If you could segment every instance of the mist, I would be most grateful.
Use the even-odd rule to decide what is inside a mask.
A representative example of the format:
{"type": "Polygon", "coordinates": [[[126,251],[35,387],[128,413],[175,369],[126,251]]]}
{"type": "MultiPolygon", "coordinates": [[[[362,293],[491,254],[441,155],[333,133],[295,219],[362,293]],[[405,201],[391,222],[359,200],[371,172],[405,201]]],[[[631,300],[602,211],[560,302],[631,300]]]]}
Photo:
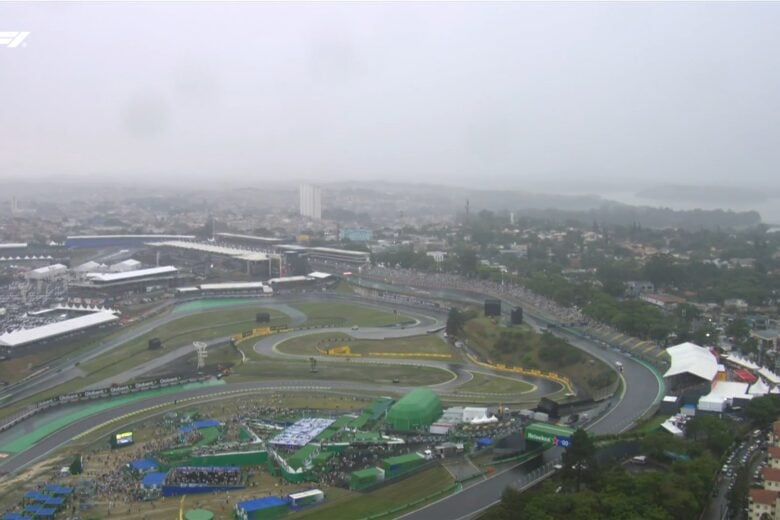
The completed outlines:
{"type": "Polygon", "coordinates": [[[775,58],[780,48],[780,6],[776,3],[180,3],[4,3],[0,5],[0,31],[31,31],[21,47],[0,49],[0,179],[82,179],[119,182],[254,185],[291,179],[383,181],[419,181],[477,187],[613,194],[629,193],[669,184],[748,188],[773,198],[780,188],[776,167],[780,158],[780,66],[775,58]]]}

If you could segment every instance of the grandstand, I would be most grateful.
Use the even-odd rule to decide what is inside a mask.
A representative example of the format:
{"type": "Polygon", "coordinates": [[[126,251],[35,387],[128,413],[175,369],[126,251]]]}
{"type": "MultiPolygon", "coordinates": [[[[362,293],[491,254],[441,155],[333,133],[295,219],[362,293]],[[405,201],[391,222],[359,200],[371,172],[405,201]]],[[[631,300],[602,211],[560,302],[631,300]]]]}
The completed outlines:
{"type": "Polygon", "coordinates": [[[247,274],[268,277],[272,276],[273,263],[269,254],[265,252],[229,246],[191,241],[172,240],[147,244],[152,247],[164,251],[181,262],[201,262],[208,260],[209,265],[217,263],[224,269],[241,271],[247,274]]]}
{"type": "Polygon", "coordinates": [[[146,243],[150,242],[172,240],[194,240],[196,236],[190,235],[147,234],[140,234],[136,235],[90,235],[68,236],[65,241],[65,246],[69,248],[92,248],[115,247],[143,247],[146,243]]]}
{"type": "Polygon", "coordinates": [[[215,237],[222,242],[248,247],[258,247],[262,248],[277,245],[283,243],[285,239],[272,237],[263,237],[223,232],[215,233],[215,237]]]}
{"type": "Polygon", "coordinates": [[[0,334],[0,346],[11,348],[16,348],[82,332],[88,329],[105,326],[117,322],[118,318],[113,312],[102,310],[93,313],[29,329],[24,329],[0,334]]]}
{"type": "Polygon", "coordinates": [[[76,296],[115,296],[135,292],[146,292],[174,287],[187,277],[179,274],[178,268],[172,266],[157,267],[120,272],[106,273],[98,272],[85,274],[86,281],[75,282],[70,285],[72,294],[76,296]]]}
{"type": "Polygon", "coordinates": [[[284,253],[295,252],[305,252],[310,262],[328,264],[343,264],[357,266],[367,264],[370,260],[370,252],[339,249],[324,247],[311,247],[289,244],[276,246],[276,250],[284,253]]]}

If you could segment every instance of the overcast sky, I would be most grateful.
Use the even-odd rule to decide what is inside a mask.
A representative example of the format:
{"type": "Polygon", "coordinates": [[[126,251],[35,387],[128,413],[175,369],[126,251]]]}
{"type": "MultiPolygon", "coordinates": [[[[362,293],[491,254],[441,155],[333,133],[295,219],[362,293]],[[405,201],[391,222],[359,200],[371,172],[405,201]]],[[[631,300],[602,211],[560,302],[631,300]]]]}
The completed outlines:
{"type": "Polygon", "coordinates": [[[0,178],[88,175],[105,179],[136,177],[152,180],[198,180],[260,182],[266,179],[383,179],[542,190],[568,180],[569,185],[634,187],[667,182],[780,187],[780,3],[676,3],[547,3],[313,3],[197,3],[25,4],[1,3],[0,31],[32,31],[22,47],[0,49],[0,178]]]}

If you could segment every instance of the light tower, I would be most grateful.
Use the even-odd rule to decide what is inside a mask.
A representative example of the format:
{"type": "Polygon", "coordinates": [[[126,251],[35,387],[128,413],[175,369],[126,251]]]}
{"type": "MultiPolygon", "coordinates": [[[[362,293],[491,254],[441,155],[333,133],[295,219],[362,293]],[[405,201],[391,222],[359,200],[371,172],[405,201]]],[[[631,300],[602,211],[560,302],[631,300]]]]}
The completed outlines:
{"type": "Polygon", "coordinates": [[[200,371],[205,365],[205,360],[207,357],[207,344],[204,342],[198,341],[193,342],[193,346],[196,352],[197,358],[197,370],[200,371]]]}

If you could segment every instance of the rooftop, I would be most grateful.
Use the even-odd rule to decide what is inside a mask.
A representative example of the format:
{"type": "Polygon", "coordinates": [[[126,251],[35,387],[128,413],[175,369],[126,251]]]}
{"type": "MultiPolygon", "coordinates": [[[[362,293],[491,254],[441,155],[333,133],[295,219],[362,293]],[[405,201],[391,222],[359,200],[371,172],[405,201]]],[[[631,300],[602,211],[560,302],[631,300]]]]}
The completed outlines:
{"type": "Polygon", "coordinates": [[[774,506],[777,498],[778,492],[762,489],[750,489],[750,500],[755,503],[774,506]]]}
{"type": "Polygon", "coordinates": [[[112,312],[106,311],[100,311],[94,313],[30,329],[24,329],[6,333],[0,335],[0,346],[16,347],[41,340],[84,329],[95,326],[112,322],[118,319],[112,312]]]}
{"type": "Polygon", "coordinates": [[[174,266],[160,266],[162,267],[157,267],[114,273],[88,273],[87,276],[90,280],[97,282],[111,282],[129,280],[136,278],[140,278],[165,274],[174,274],[178,272],[177,268],[174,266]]]}
{"type": "Polygon", "coordinates": [[[686,373],[688,373],[712,382],[718,371],[718,363],[716,358],[707,348],[701,347],[692,343],[687,342],[665,349],[671,359],[671,366],[664,375],[665,378],[686,373]]]}

